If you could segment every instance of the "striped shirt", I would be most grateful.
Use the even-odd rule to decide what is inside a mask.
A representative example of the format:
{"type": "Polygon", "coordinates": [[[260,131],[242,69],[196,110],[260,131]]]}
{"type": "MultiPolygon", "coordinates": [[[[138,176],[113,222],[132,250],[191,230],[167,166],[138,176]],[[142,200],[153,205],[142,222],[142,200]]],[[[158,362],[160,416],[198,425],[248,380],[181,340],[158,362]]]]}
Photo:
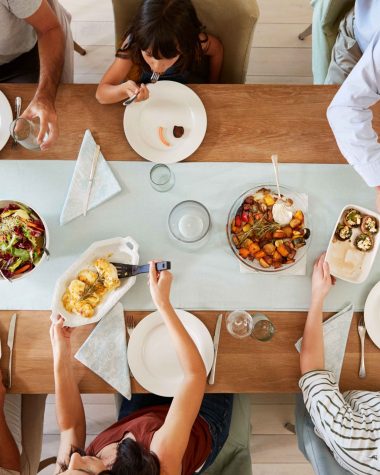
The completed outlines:
{"type": "Polygon", "coordinates": [[[337,462],[345,469],[356,475],[371,475],[380,473],[380,392],[358,391],[351,391],[341,394],[333,372],[322,370],[307,372],[301,378],[299,384],[302,391],[306,407],[314,424],[316,434],[322,438],[333,454],[337,462]]]}

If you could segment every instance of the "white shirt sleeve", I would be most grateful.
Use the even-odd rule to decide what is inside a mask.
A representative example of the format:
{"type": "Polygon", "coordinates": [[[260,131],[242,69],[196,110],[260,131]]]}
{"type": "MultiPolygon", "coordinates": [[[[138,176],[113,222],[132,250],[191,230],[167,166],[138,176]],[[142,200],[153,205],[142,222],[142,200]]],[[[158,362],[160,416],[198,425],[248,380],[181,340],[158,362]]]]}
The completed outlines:
{"type": "Polygon", "coordinates": [[[380,145],[377,135],[372,126],[373,113],[369,108],[380,100],[380,32],[378,32],[366,49],[362,57],[347,78],[335,96],[327,111],[327,116],[341,152],[346,159],[362,177],[368,185],[373,187],[380,185],[380,145]]]}
{"type": "Polygon", "coordinates": [[[17,18],[24,19],[29,17],[35,13],[41,6],[42,0],[10,0],[4,1],[6,0],[0,0],[17,18]]]}

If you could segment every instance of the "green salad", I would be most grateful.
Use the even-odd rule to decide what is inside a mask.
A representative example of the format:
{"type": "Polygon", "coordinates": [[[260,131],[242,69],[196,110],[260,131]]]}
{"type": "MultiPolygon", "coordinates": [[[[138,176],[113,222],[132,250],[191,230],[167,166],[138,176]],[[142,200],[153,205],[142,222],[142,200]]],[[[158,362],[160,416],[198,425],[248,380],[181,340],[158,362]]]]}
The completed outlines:
{"type": "Polygon", "coordinates": [[[43,256],[45,245],[45,228],[43,223],[36,213],[31,209],[17,202],[13,202],[2,208],[0,206],[0,268],[3,275],[7,278],[11,278],[32,270],[38,263],[43,256]]]}

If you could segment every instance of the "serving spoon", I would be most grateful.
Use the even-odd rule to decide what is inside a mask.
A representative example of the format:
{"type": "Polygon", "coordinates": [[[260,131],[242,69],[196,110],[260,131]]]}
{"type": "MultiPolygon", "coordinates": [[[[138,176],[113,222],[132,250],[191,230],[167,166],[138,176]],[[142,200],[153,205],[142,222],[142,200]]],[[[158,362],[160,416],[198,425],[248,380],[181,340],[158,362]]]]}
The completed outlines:
{"type": "Polygon", "coordinates": [[[287,225],[291,221],[293,214],[291,209],[281,195],[279,183],[278,172],[278,155],[274,153],[271,157],[272,163],[274,168],[275,176],[277,191],[277,200],[274,204],[272,210],[273,215],[274,219],[278,224],[283,225],[287,225]]]}

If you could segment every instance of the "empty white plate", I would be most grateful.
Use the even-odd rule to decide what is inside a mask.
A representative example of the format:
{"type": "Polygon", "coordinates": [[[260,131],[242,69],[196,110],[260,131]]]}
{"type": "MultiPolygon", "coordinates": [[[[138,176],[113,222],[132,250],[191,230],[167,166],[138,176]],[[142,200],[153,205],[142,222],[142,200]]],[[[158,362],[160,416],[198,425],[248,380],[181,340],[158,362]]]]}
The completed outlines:
{"type": "Polygon", "coordinates": [[[207,115],[203,104],[199,97],[191,89],[184,85],[173,81],[158,81],[157,83],[148,85],[150,97],[146,101],[133,103],[127,106],[124,115],[124,129],[127,140],[133,149],[142,157],[153,162],[170,164],[183,160],[195,152],[202,142],[207,128],[207,115]],[[183,127],[184,131],[182,137],[176,138],[173,134],[174,125],[183,127]]]}
{"type": "MultiPolygon", "coordinates": [[[[174,396],[181,384],[183,377],[183,373],[170,336],[166,326],[160,314],[156,311],[142,319],[133,331],[128,344],[128,360],[131,371],[138,382],[149,392],[162,396],[170,397],[174,396]]],[[[206,326],[195,316],[183,310],[177,309],[176,313],[195,343],[203,359],[208,374],[213,363],[214,351],[212,339],[206,326]]]]}
{"type": "Polygon", "coordinates": [[[366,301],[364,310],[364,314],[365,324],[368,334],[376,346],[380,348],[380,282],[378,282],[372,289],[369,294],[366,301]]]}
{"type": "Polygon", "coordinates": [[[0,90],[0,151],[4,147],[8,140],[10,135],[10,125],[13,119],[12,110],[8,100],[4,94],[0,90]]]}

